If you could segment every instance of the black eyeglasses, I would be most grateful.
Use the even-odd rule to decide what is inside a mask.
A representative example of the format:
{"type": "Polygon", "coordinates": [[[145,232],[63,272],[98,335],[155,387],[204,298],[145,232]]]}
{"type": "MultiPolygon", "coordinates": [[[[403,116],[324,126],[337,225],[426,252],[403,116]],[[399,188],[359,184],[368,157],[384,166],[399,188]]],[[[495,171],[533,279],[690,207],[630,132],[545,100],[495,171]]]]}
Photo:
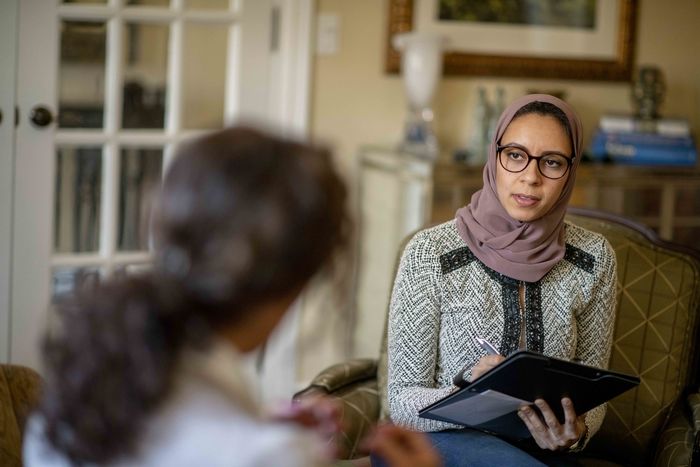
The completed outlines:
{"type": "Polygon", "coordinates": [[[539,171],[544,177],[552,179],[559,179],[566,175],[574,160],[574,155],[570,158],[558,153],[548,153],[538,157],[533,156],[523,147],[512,145],[498,145],[497,143],[496,148],[500,165],[507,171],[513,173],[523,172],[527,167],[531,160],[535,160],[539,171]]]}

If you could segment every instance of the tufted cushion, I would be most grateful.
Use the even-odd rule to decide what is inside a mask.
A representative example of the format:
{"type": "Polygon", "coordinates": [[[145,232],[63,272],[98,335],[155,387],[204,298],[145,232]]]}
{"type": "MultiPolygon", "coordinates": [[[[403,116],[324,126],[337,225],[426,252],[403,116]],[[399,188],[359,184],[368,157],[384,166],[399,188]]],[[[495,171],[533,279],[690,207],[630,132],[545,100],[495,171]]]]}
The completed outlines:
{"type": "Polygon", "coordinates": [[[41,378],[36,372],[28,368],[10,365],[0,365],[0,465],[7,467],[22,466],[21,457],[22,436],[27,416],[39,399],[39,393],[41,385],[41,378]]]}

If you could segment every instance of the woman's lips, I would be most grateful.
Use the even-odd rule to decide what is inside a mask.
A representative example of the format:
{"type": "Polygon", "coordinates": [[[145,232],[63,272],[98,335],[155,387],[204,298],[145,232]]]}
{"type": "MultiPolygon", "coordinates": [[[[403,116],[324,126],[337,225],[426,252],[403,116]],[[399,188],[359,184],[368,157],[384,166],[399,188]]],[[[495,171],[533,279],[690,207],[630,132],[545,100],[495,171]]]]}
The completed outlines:
{"type": "Polygon", "coordinates": [[[531,207],[539,202],[539,198],[522,194],[513,194],[513,198],[519,206],[524,207],[531,207]]]}

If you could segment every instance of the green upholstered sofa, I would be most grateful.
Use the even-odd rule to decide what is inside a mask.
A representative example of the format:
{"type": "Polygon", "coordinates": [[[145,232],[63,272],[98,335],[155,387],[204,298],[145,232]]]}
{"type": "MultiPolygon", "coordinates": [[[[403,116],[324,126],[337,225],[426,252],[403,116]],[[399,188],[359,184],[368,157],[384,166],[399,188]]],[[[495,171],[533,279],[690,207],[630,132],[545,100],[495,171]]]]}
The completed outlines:
{"type": "Polygon", "coordinates": [[[25,367],[12,365],[0,365],[0,466],[7,467],[22,467],[21,452],[23,431],[27,416],[39,399],[41,384],[41,378],[35,371],[25,367]]]}
{"type": "MultiPolygon", "coordinates": [[[[610,369],[640,375],[640,386],[611,401],[603,425],[581,456],[582,465],[679,466],[700,465],[700,396],[698,385],[698,337],[700,306],[700,252],[659,240],[653,232],[645,227],[614,215],[580,208],[569,208],[568,220],[605,235],[616,252],[618,263],[617,317],[610,369]]],[[[300,398],[312,394],[326,394],[337,397],[342,401],[344,430],[339,441],[341,459],[352,459],[366,456],[359,441],[377,421],[386,417],[386,345],[384,341],[378,360],[359,359],[335,365],[320,373],[308,387],[294,397],[300,398]]]]}

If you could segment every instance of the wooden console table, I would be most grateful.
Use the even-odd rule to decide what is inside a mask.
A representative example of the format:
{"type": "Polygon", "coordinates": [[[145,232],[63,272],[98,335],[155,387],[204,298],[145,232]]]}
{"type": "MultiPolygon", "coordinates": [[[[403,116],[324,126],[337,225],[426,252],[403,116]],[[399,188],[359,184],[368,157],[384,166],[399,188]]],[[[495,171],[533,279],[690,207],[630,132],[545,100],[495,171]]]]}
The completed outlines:
{"type": "MultiPolygon", "coordinates": [[[[616,213],[638,221],[652,228],[663,238],[698,248],[700,236],[700,168],[643,167],[597,164],[582,164],[578,170],[577,179],[571,205],[589,207],[616,213]]],[[[482,187],[482,168],[455,163],[442,162],[435,165],[433,175],[433,205],[431,222],[441,222],[453,217],[456,210],[468,202],[473,192],[482,187]]]]}

